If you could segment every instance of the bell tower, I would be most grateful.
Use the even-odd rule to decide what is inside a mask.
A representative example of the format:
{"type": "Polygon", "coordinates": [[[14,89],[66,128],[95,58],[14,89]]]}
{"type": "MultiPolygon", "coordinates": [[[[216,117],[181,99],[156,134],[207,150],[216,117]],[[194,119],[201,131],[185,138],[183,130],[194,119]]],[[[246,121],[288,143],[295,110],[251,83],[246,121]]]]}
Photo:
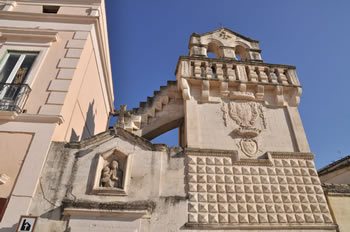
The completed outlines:
{"type": "Polygon", "coordinates": [[[264,63],[262,59],[258,41],[246,37],[225,28],[221,28],[212,32],[201,34],[192,34],[189,43],[189,56],[180,57],[176,72],[178,87],[182,91],[185,113],[184,142],[187,147],[206,149],[237,150],[240,158],[258,158],[267,152],[275,151],[282,152],[310,152],[309,147],[297,107],[300,99],[301,89],[294,66],[264,63]]]}
{"type": "Polygon", "coordinates": [[[294,66],[268,63],[263,62],[258,41],[245,37],[226,28],[222,28],[208,33],[191,35],[189,45],[189,56],[180,56],[176,70],[177,86],[182,95],[184,112],[184,122],[182,132],[182,143],[185,148],[186,191],[189,197],[187,227],[213,229],[229,229],[233,231],[253,230],[290,231],[308,231],[316,229],[322,231],[335,229],[313,161],[313,155],[310,151],[298,110],[301,92],[301,88],[294,66]]]}

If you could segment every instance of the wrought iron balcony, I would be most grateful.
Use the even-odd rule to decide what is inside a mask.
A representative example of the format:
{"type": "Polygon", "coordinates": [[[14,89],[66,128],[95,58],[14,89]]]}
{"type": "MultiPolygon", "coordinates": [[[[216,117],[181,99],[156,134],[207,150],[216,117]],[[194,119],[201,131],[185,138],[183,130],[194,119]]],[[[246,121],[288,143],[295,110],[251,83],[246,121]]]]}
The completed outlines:
{"type": "Polygon", "coordinates": [[[18,113],[22,113],[23,107],[27,99],[29,94],[31,91],[30,87],[26,84],[18,84],[0,83],[0,111],[10,111],[18,113]]]}

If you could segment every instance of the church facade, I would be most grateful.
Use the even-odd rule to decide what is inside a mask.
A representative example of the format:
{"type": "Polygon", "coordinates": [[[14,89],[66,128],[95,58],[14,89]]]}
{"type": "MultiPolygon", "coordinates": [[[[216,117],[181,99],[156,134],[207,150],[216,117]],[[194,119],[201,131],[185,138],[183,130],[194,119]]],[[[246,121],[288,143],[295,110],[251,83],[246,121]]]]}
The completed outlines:
{"type": "MultiPolygon", "coordinates": [[[[14,154],[23,154],[21,165],[10,167],[8,172],[13,176],[0,174],[0,195],[7,203],[2,205],[3,214],[0,223],[0,232],[15,231],[21,228],[20,215],[35,218],[35,231],[79,232],[84,231],[140,231],[144,232],[163,231],[281,231],[308,232],[345,231],[348,226],[344,216],[332,207],[339,207],[339,202],[331,205],[319,178],[298,111],[301,93],[301,86],[294,66],[265,63],[262,58],[259,42],[224,27],[204,34],[192,34],[189,39],[189,55],[180,56],[176,65],[175,79],[162,86],[137,108],[129,110],[124,106],[114,113],[118,118],[117,125],[106,129],[113,101],[104,6],[104,1],[78,1],[74,4],[67,0],[58,6],[28,3],[29,1],[6,2],[0,14],[7,20],[0,19],[0,49],[7,58],[0,65],[0,78],[4,78],[6,85],[0,92],[0,102],[5,104],[3,99],[14,86],[27,85],[34,91],[16,111],[7,104],[2,108],[0,134],[5,141],[10,141],[14,133],[23,146],[0,144],[14,154]],[[179,146],[171,148],[163,144],[152,144],[150,140],[177,127],[179,131],[179,146]],[[37,87],[35,77],[40,78],[40,69],[54,69],[50,80],[37,87]],[[12,68],[9,75],[2,75],[3,66],[9,67],[11,55],[23,60],[12,68]],[[29,75],[21,66],[25,59],[36,53],[36,60],[29,64],[29,75]],[[99,82],[102,90],[90,95],[89,89],[99,82]],[[36,105],[35,94],[47,97],[36,105]],[[19,47],[12,48],[13,44],[22,44],[24,52],[18,53],[19,47]],[[44,46],[43,52],[27,48],[44,46]],[[35,25],[39,23],[39,27],[24,29],[24,25],[35,25]],[[90,120],[80,112],[91,112],[90,120]],[[74,111],[74,104],[80,108],[79,112],[74,111]],[[46,64],[40,67],[38,59],[46,64]],[[78,85],[82,92],[75,93],[78,85]],[[30,8],[32,12],[22,12],[30,8]]],[[[10,166],[6,160],[0,163],[1,171],[10,166]]]]}

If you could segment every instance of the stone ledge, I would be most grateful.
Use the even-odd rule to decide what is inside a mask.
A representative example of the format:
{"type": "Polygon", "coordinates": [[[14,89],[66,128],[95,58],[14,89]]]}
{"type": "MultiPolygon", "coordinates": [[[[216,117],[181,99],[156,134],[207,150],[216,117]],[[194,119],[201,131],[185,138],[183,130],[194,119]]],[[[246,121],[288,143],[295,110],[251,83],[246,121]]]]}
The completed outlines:
{"type": "Polygon", "coordinates": [[[111,217],[126,218],[131,219],[135,219],[148,216],[148,211],[146,210],[105,210],[93,209],[73,208],[65,208],[63,214],[65,216],[75,216],[82,217],[80,216],[100,217],[105,217],[103,216],[111,217]]]}
{"type": "Polygon", "coordinates": [[[186,223],[184,228],[193,229],[197,229],[201,230],[204,229],[217,230],[215,229],[228,230],[234,229],[243,230],[289,230],[309,230],[324,231],[328,230],[333,231],[337,231],[338,227],[337,225],[333,224],[319,224],[307,225],[293,224],[283,225],[279,224],[271,225],[272,224],[266,225],[257,224],[255,225],[250,225],[246,224],[246,225],[242,224],[238,225],[228,225],[208,224],[186,223]]]}
{"type": "Polygon", "coordinates": [[[151,201],[142,201],[120,202],[111,202],[105,203],[89,201],[75,201],[68,199],[64,199],[62,203],[63,208],[64,210],[69,209],[75,209],[104,210],[127,210],[131,211],[136,210],[144,210],[151,213],[155,208],[156,206],[155,202],[151,201]]]}

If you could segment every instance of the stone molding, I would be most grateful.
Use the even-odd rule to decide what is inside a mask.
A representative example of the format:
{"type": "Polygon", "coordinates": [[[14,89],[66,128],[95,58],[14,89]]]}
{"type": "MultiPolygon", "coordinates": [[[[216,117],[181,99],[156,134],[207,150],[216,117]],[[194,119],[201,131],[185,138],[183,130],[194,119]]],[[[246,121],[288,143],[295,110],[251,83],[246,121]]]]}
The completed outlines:
{"type": "Polygon", "coordinates": [[[342,184],[326,183],[322,183],[322,185],[323,189],[326,194],[327,195],[344,196],[350,197],[350,184],[342,184]]]}
{"type": "Polygon", "coordinates": [[[156,206],[155,202],[151,201],[140,201],[118,202],[114,202],[106,203],[87,201],[83,201],[79,200],[75,201],[69,199],[65,199],[62,201],[62,205],[64,209],[72,209],[70,208],[79,209],[88,209],[109,210],[115,210],[122,211],[120,210],[133,211],[146,211],[150,213],[154,210],[156,206]]]}
{"type": "Polygon", "coordinates": [[[10,40],[14,40],[18,38],[22,40],[33,40],[41,42],[54,42],[58,41],[59,37],[58,36],[58,31],[47,30],[39,29],[33,29],[23,28],[19,29],[13,28],[8,28],[0,27],[0,39],[10,40]]]}
{"type": "Polygon", "coordinates": [[[72,217],[77,216],[90,216],[97,217],[95,216],[102,217],[100,216],[115,217],[121,217],[134,218],[149,217],[148,215],[148,211],[144,210],[106,210],[94,209],[74,208],[65,208],[63,212],[63,215],[72,217]]]}

